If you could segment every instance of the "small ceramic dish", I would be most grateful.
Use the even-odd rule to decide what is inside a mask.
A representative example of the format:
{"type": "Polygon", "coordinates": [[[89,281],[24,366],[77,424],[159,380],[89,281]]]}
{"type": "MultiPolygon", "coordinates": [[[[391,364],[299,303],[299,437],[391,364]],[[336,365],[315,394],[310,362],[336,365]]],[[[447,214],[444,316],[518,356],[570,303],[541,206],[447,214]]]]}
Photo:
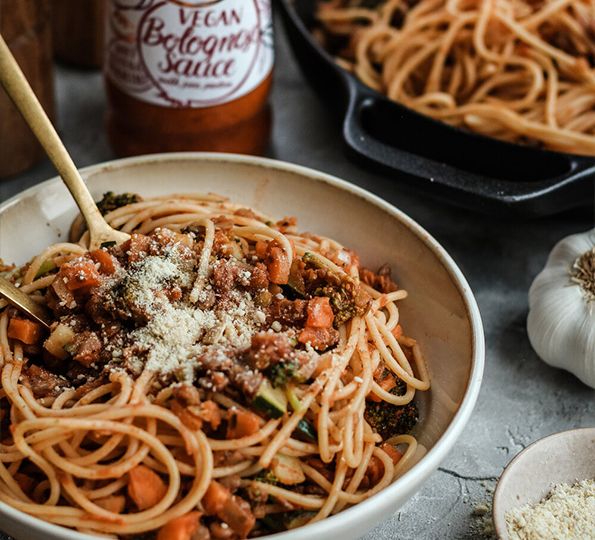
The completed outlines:
{"type": "Polygon", "coordinates": [[[493,502],[493,517],[495,529],[500,540],[509,540],[506,524],[505,514],[514,508],[537,503],[545,497],[555,485],[562,483],[574,483],[582,480],[595,478],[595,428],[582,428],[557,433],[539,440],[521,451],[509,464],[504,471],[498,483],[493,502]]]}
{"type": "MultiPolygon", "coordinates": [[[[386,262],[395,270],[396,279],[411,294],[400,310],[412,334],[418,337],[426,358],[432,384],[432,390],[418,402],[421,419],[415,431],[420,449],[413,466],[392,484],[373,497],[333,516],[310,525],[268,537],[296,540],[319,538],[350,540],[358,538],[380,521],[389,517],[411,498],[450,451],[470,418],[481,384],[485,351],[481,317],[470,287],[451,257],[421,226],[393,206],[356,186],[320,172],[290,164],[261,158],[223,154],[182,153],[142,156],[95,165],[80,171],[96,200],[106,191],[135,192],[148,196],[172,193],[216,192],[273,216],[297,216],[300,228],[329,236],[356,250],[367,266],[374,268],[386,262]]],[[[0,256],[21,265],[48,245],[66,237],[70,223],[78,211],[60,179],[54,178],[23,192],[0,205],[0,256]]],[[[0,529],[20,540],[89,540],[97,537],[53,525],[23,513],[0,501],[0,529]]]]}

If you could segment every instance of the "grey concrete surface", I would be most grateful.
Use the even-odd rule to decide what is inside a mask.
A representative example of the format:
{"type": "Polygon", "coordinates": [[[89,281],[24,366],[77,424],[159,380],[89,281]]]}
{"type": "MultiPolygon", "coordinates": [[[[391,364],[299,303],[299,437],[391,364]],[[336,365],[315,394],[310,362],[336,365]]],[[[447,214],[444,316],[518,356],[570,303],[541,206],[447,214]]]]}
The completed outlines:
{"type": "MultiPolygon", "coordinates": [[[[476,295],[484,321],[487,344],[487,356],[483,387],[472,419],[448,458],[417,494],[396,514],[368,534],[365,540],[412,539],[463,539],[490,538],[482,530],[487,522],[484,505],[490,503],[492,490],[503,468],[516,453],[533,441],[551,433],[576,427],[595,425],[595,393],[566,372],[553,369],[541,362],[531,348],[525,330],[528,286],[545,262],[548,253],[556,241],[564,236],[593,226],[592,211],[570,212],[552,218],[512,222],[459,210],[422,198],[395,182],[365,171],[346,159],[337,127],[321,103],[305,83],[284,40],[281,29],[277,26],[278,48],[276,75],[272,99],[274,122],[271,156],[322,170],[353,182],[379,195],[399,207],[428,229],[451,254],[468,279],[476,295]]],[[[76,71],[58,66],[56,73],[59,130],[78,165],[83,166],[113,158],[103,130],[104,98],[101,77],[98,73],[76,71]]],[[[0,182],[0,201],[22,190],[55,174],[50,164],[45,162],[25,174],[0,182]]]]}

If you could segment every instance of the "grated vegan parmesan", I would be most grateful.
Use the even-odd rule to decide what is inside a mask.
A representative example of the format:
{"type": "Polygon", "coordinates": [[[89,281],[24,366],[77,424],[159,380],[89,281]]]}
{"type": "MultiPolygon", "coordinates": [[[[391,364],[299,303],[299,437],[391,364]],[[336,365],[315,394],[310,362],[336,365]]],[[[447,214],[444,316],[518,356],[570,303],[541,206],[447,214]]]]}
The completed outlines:
{"type": "MultiPolygon", "coordinates": [[[[207,309],[186,301],[172,303],[162,292],[165,286],[175,286],[188,290],[197,279],[192,261],[182,257],[176,249],[167,251],[166,256],[148,256],[134,263],[128,271],[121,267],[111,280],[106,280],[104,287],[114,295],[121,294],[146,313],[147,323],[130,332],[128,341],[134,345],[135,355],[128,360],[139,372],[144,368],[160,374],[176,373],[179,380],[192,383],[198,356],[208,348],[212,353],[216,347],[223,350],[230,348],[243,350],[250,345],[251,337],[259,331],[266,319],[265,313],[256,306],[250,292],[237,290],[230,291],[224,308],[217,305],[207,309]]],[[[114,359],[123,355],[118,343],[107,343],[114,359]]],[[[202,284],[201,293],[205,293],[212,287],[207,278],[202,284]]],[[[244,279],[248,280],[251,273],[245,272],[244,279]]]]}
{"type": "Polygon", "coordinates": [[[507,529],[510,540],[595,540],[595,480],[584,480],[573,485],[563,484],[556,485],[550,493],[540,502],[534,505],[526,505],[506,512],[506,519],[507,529]]]}

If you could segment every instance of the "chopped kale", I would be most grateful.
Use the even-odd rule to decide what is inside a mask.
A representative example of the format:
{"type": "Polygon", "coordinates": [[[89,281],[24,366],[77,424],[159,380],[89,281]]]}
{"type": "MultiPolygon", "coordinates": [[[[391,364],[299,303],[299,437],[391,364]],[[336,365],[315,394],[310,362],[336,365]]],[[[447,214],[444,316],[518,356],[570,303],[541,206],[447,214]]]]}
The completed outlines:
{"type": "Polygon", "coordinates": [[[116,194],[111,191],[104,193],[102,200],[97,203],[97,206],[103,216],[104,215],[123,206],[141,201],[142,199],[139,195],[131,193],[116,194]]]}
{"type": "Polygon", "coordinates": [[[360,285],[349,276],[345,274],[337,274],[327,267],[323,266],[314,253],[306,252],[302,259],[306,266],[304,277],[306,291],[311,296],[328,296],[335,317],[333,325],[337,328],[354,317],[364,315],[369,308],[370,298],[360,285]]]}
{"type": "MultiPolygon", "coordinates": [[[[394,405],[383,401],[379,402],[367,401],[364,416],[366,420],[376,432],[380,434],[384,440],[397,435],[409,433],[418,422],[419,416],[417,406],[412,402],[403,406],[394,405]]],[[[395,395],[402,395],[406,390],[406,386],[401,380],[390,392],[395,395]]]]}
{"type": "Polygon", "coordinates": [[[334,322],[334,326],[337,327],[353,318],[353,317],[362,314],[354,299],[353,289],[339,286],[328,285],[314,290],[314,296],[324,296],[328,297],[335,316],[334,322]]]}
{"type": "Polygon", "coordinates": [[[263,469],[255,475],[252,479],[259,482],[275,485],[279,484],[279,481],[275,475],[271,470],[267,469],[263,469]]]}
{"type": "Polygon", "coordinates": [[[287,360],[289,361],[280,362],[269,367],[265,372],[274,387],[283,387],[289,382],[295,379],[297,375],[300,366],[298,362],[294,360],[287,360]]]}
{"type": "Polygon", "coordinates": [[[307,524],[315,515],[317,513],[303,510],[298,510],[296,511],[268,514],[260,520],[262,524],[269,532],[278,532],[286,530],[290,530],[307,524]]]}

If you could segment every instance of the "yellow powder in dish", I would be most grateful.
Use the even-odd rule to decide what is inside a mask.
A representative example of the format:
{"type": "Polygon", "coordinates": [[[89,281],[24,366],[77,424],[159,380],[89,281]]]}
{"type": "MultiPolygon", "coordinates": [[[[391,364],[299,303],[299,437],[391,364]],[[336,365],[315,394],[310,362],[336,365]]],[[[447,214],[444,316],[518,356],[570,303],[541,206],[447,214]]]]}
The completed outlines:
{"type": "Polygon", "coordinates": [[[510,540],[595,540],[595,480],[585,480],[572,485],[566,484],[558,484],[540,503],[533,505],[526,505],[506,512],[506,520],[508,533],[510,540]]]}

